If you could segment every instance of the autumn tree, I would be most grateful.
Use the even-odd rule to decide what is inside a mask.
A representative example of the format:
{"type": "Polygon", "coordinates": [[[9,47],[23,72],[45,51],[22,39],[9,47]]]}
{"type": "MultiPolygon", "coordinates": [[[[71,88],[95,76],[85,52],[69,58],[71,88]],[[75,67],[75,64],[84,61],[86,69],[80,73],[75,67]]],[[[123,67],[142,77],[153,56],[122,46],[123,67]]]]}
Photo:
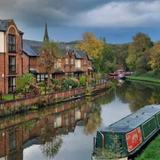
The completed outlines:
{"type": "Polygon", "coordinates": [[[57,59],[60,54],[60,51],[57,44],[55,42],[45,41],[44,41],[41,49],[41,53],[39,61],[39,65],[44,68],[45,71],[48,75],[48,80],[47,84],[49,87],[51,80],[50,74],[51,75],[53,73],[54,69],[54,65],[57,59]]]}
{"type": "Polygon", "coordinates": [[[83,39],[80,43],[76,45],[76,48],[87,53],[92,59],[94,64],[95,64],[96,69],[99,73],[100,69],[99,67],[102,59],[102,52],[104,48],[104,44],[103,40],[101,40],[97,39],[95,35],[93,33],[88,32],[84,33],[83,38],[83,39]]]}
{"type": "Polygon", "coordinates": [[[149,65],[151,66],[151,70],[152,69],[155,71],[160,71],[160,42],[159,44],[155,44],[154,46],[150,51],[151,54],[150,55],[149,65]]]}
{"type": "Polygon", "coordinates": [[[149,50],[153,45],[153,44],[149,36],[143,33],[138,33],[137,35],[133,37],[133,41],[130,45],[128,51],[128,57],[126,58],[126,62],[128,66],[131,70],[147,70],[148,65],[147,62],[149,58],[149,50]]]}

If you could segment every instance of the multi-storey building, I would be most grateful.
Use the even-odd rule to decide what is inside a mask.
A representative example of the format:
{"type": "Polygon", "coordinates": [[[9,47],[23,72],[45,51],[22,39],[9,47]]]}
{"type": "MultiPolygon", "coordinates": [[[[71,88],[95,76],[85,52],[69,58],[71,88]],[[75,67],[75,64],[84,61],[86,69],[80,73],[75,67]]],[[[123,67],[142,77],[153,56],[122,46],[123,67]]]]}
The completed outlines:
{"type": "MultiPolygon", "coordinates": [[[[23,32],[20,31],[13,20],[0,20],[0,92],[4,93],[13,92],[16,88],[16,78],[21,75],[29,72],[33,73],[36,77],[38,82],[43,81],[48,76],[45,71],[44,67],[39,65],[40,57],[41,53],[41,49],[43,42],[30,40],[23,40],[23,32]]],[[[68,49],[68,46],[64,43],[58,43],[61,51],[61,56],[57,60],[57,61],[53,67],[52,73],[50,76],[54,77],[59,79],[64,76],[74,76],[87,75],[92,72],[92,66],[91,61],[88,56],[84,53],[73,49],[68,49]]],[[[45,29],[44,41],[49,39],[47,28],[47,25],[45,29]]]]}
{"type": "Polygon", "coordinates": [[[22,52],[22,40],[23,32],[20,31],[13,20],[0,20],[0,91],[4,93],[13,92],[11,91],[15,90],[16,84],[16,78],[17,76],[21,76],[24,70],[24,64],[22,52]]]}

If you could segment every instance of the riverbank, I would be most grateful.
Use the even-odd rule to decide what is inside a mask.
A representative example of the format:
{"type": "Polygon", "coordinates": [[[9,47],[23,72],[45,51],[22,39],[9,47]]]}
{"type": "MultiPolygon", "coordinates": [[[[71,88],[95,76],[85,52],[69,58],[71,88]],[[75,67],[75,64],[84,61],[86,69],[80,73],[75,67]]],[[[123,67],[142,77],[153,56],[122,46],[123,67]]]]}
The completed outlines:
{"type": "Polygon", "coordinates": [[[160,134],[154,141],[149,144],[149,145],[144,151],[138,158],[135,159],[137,160],[159,160],[160,158],[160,148],[159,150],[160,146],[160,134]]]}
{"type": "Polygon", "coordinates": [[[147,82],[160,84],[160,79],[152,77],[140,76],[128,76],[127,75],[126,80],[137,81],[141,81],[144,82],[142,81],[147,82]]]}
{"type": "Polygon", "coordinates": [[[51,93],[44,95],[37,96],[25,98],[8,101],[1,102],[0,105],[0,117],[2,117],[14,114],[25,112],[29,110],[33,110],[41,108],[46,106],[49,105],[60,103],[61,103],[75,99],[81,98],[86,96],[90,96],[99,92],[106,89],[108,86],[106,82],[105,83],[101,83],[87,89],[83,87],[60,92],[55,93],[51,93]]]}

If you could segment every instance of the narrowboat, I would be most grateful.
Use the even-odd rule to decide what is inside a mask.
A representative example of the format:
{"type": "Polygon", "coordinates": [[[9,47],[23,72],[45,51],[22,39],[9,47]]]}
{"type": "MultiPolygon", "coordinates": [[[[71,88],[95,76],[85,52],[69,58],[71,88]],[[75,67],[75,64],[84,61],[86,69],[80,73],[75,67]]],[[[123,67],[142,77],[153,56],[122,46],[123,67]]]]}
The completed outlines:
{"type": "Polygon", "coordinates": [[[110,151],[116,155],[119,157],[117,158],[123,158],[128,157],[134,154],[148,141],[160,130],[160,105],[149,105],[126,117],[114,123],[109,126],[102,129],[98,130],[95,138],[94,139],[94,150],[93,154],[95,158],[96,156],[96,150],[102,150],[102,149],[110,151]]]}

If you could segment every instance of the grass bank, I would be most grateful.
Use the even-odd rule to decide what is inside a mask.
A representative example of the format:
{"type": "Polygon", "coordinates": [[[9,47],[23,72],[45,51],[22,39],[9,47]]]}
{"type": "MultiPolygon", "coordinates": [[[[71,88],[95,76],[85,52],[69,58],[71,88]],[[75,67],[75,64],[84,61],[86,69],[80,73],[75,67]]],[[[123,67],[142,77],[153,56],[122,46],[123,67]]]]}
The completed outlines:
{"type": "Polygon", "coordinates": [[[160,85],[160,72],[157,72],[151,71],[146,73],[140,74],[135,74],[131,76],[126,77],[127,80],[142,81],[154,83],[159,83],[160,85]]]}
{"type": "Polygon", "coordinates": [[[155,140],[151,142],[141,155],[134,160],[160,160],[160,134],[155,140]]]}

